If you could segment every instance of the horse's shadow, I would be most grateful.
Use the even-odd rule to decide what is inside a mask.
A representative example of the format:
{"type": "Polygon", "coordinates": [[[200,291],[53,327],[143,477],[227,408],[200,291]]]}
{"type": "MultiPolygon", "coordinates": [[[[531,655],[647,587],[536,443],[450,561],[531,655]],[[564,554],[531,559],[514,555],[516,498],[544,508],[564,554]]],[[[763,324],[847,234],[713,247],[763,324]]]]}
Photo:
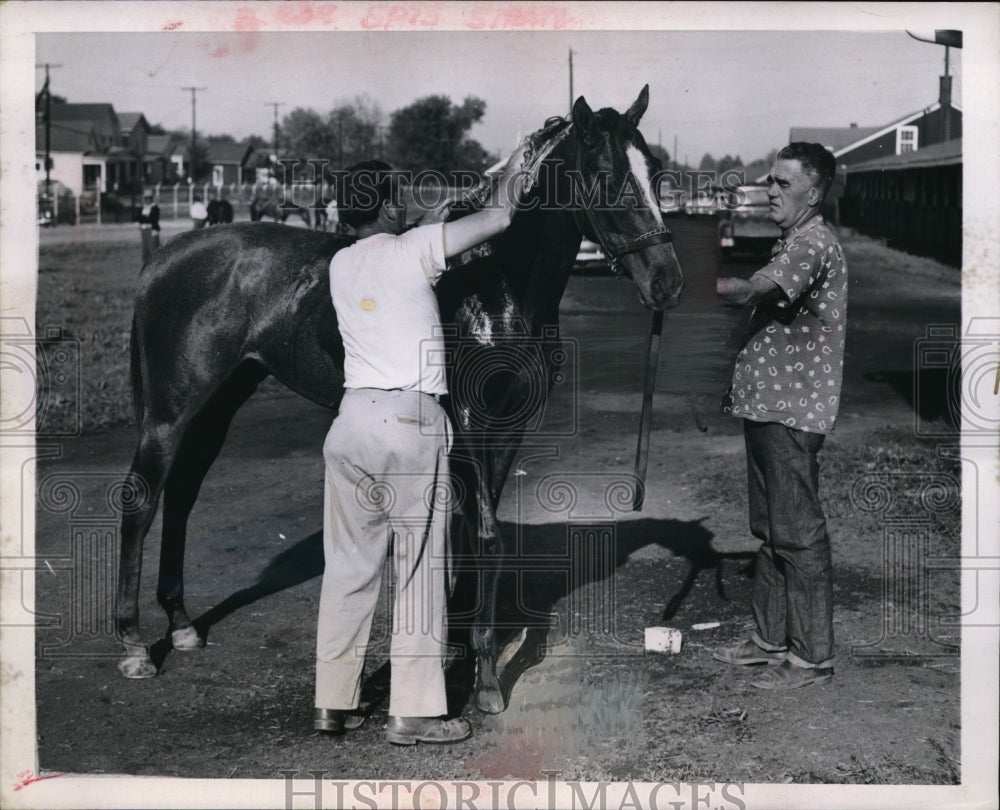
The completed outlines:
{"type": "MultiPolygon", "coordinates": [[[[503,535],[508,541],[497,605],[498,640],[509,642],[506,656],[501,652],[500,681],[505,700],[523,672],[544,658],[557,605],[575,589],[611,580],[633,554],[650,546],[658,546],[686,563],[687,571],[678,587],[667,588],[662,620],[675,618],[703,574],[711,570],[716,596],[728,602],[724,581],[724,566],[727,561],[743,561],[739,574],[752,574],[753,552],[721,553],[712,547],[713,533],[703,526],[703,520],[644,519],[604,525],[599,550],[593,543],[594,534],[580,533],[580,528],[563,522],[532,525],[500,524],[503,535]],[[579,559],[590,554],[600,557],[599,564],[579,559]]],[[[322,575],[324,564],[321,532],[313,533],[271,559],[254,584],[236,591],[192,622],[201,640],[206,640],[212,628],[231,614],[269,596],[322,575]]],[[[463,566],[458,553],[459,588],[451,606],[449,622],[449,642],[464,651],[469,649],[468,640],[475,609],[476,578],[463,575],[472,563],[463,566]]],[[[448,673],[449,703],[459,712],[471,696],[475,664],[474,655],[458,655],[448,673]]],[[[361,702],[372,708],[385,704],[389,690],[389,669],[386,663],[365,681],[361,702]]],[[[153,644],[150,655],[159,669],[172,648],[169,636],[153,644]]]]}

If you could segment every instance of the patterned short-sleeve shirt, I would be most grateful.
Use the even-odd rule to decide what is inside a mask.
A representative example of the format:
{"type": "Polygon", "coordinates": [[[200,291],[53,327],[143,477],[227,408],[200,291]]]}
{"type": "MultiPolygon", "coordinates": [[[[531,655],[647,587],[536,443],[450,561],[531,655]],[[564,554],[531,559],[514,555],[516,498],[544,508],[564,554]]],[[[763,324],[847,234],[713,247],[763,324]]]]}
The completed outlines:
{"type": "Polygon", "coordinates": [[[735,416],[762,422],[777,422],[799,430],[826,434],[833,431],[839,409],[843,370],[848,289],[847,265],[838,239],[818,216],[777,241],[768,264],[755,274],[773,280],[785,293],[780,300],[758,306],[751,317],[747,343],[738,356],[732,379],[732,405],[726,409],[735,416]]]}

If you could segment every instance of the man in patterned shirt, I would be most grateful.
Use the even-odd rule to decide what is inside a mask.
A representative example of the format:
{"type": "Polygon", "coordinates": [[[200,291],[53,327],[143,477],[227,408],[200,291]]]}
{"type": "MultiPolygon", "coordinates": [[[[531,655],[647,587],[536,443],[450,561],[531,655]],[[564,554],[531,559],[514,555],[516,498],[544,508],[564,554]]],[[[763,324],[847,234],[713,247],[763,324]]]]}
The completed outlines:
{"type": "Polygon", "coordinates": [[[732,379],[732,400],[726,409],[743,420],[748,467],[749,519],[752,534],[762,542],[756,560],[752,599],[755,633],[741,644],[716,650],[715,659],[735,665],[775,663],[751,684],[763,689],[788,689],[829,681],[833,675],[832,579],[830,540],[818,495],[819,453],[826,435],[833,431],[840,401],[846,322],[848,275],[842,247],[819,213],[835,172],[834,156],[819,144],[796,142],[780,150],[767,180],[771,219],[782,229],[768,264],[749,279],[718,278],[717,293],[728,303],[753,307],[746,343],[738,357],[732,379]]]}

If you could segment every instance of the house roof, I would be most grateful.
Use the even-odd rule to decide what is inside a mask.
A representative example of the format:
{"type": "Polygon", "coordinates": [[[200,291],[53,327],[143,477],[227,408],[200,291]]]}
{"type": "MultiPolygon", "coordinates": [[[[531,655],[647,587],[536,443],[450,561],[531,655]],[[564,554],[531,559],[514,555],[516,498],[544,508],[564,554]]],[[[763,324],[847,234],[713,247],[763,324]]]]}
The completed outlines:
{"type": "MultiPolygon", "coordinates": [[[[53,122],[50,128],[50,152],[77,152],[84,153],[94,149],[93,128],[85,122],[80,122],[74,126],[63,123],[53,122]]],[[[44,152],[45,146],[45,124],[37,124],[36,129],[36,152],[44,152]]]]}
{"type": "Polygon", "coordinates": [[[914,151],[901,154],[881,157],[848,167],[847,171],[852,174],[865,171],[887,170],[897,170],[961,164],[962,160],[962,142],[960,138],[934,144],[914,151]]]}
{"type": "Polygon", "coordinates": [[[242,164],[253,147],[246,143],[210,142],[208,145],[208,158],[209,162],[218,164],[221,163],[242,164]]]}
{"type": "Polygon", "coordinates": [[[51,108],[52,121],[63,120],[94,120],[107,117],[118,118],[112,104],[108,103],[52,103],[51,108]]]}
{"type": "MultiPolygon", "coordinates": [[[[819,142],[831,150],[836,158],[862,145],[878,138],[925,115],[940,110],[940,102],[936,103],[904,116],[884,126],[876,127],[825,128],[803,127],[791,127],[790,132],[790,142],[797,141],[819,142]]],[[[962,108],[952,103],[952,108],[960,113],[962,108]]]]}
{"type": "Polygon", "coordinates": [[[133,130],[140,120],[148,127],[148,123],[141,112],[122,112],[118,114],[119,123],[121,130],[126,131],[133,130]]]}
{"type": "Polygon", "coordinates": [[[171,137],[165,134],[161,135],[153,134],[147,135],[147,155],[167,157],[176,151],[176,144],[171,141],[171,137]]]}

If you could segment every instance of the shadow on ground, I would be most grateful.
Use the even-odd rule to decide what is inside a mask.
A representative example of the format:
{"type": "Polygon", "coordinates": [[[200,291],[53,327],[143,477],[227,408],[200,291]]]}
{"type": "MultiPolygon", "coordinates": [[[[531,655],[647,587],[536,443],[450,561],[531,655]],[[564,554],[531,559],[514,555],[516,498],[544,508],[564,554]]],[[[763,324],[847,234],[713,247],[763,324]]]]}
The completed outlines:
{"type": "MultiPolygon", "coordinates": [[[[711,572],[717,597],[728,602],[722,571],[726,561],[743,561],[740,574],[751,576],[753,552],[721,553],[712,547],[713,534],[703,526],[703,519],[692,521],[647,519],[614,523],[589,524],[555,523],[521,526],[504,522],[500,527],[510,549],[500,575],[495,625],[500,646],[510,644],[500,682],[506,698],[522,673],[544,658],[546,646],[559,641],[549,635],[560,604],[574,591],[614,579],[615,571],[639,551],[656,546],[686,564],[687,572],[682,581],[666,578],[664,621],[675,617],[704,573],[711,572]]],[[[228,617],[268,597],[322,575],[324,565],[321,532],[308,535],[270,560],[253,584],[234,592],[192,622],[204,643],[214,626],[228,617]]],[[[459,584],[449,617],[450,641],[466,652],[470,651],[469,636],[480,602],[477,583],[490,572],[478,566],[482,559],[455,555],[459,584]]],[[[459,713],[471,698],[475,675],[474,655],[460,655],[449,671],[449,695],[455,711],[459,713]]],[[[366,678],[362,700],[371,710],[387,702],[389,687],[388,663],[366,678]]],[[[152,645],[151,656],[160,669],[172,649],[169,635],[152,645]]]]}

